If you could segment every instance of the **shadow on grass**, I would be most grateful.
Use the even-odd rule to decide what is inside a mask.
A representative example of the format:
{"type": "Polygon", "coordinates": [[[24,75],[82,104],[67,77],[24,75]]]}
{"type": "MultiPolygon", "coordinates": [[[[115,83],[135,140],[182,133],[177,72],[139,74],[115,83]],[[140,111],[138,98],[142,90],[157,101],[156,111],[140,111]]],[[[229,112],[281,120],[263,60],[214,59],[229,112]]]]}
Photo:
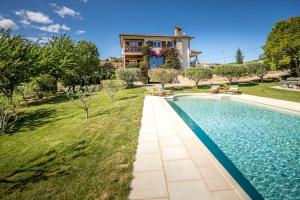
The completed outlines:
{"type": "Polygon", "coordinates": [[[7,134],[14,134],[19,130],[22,128],[32,130],[36,129],[46,124],[48,124],[54,121],[54,117],[50,117],[57,111],[54,109],[41,109],[34,112],[26,113],[20,113],[19,115],[21,116],[10,128],[7,132],[7,134]]]}
{"type": "Polygon", "coordinates": [[[121,106],[123,107],[116,107],[102,111],[100,111],[96,112],[92,117],[91,115],[91,119],[93,117],[95,117],[99,115],[108,115],[116,112],[120,112],[124,110],[125,108],[125,106],[121,106]]]}
{"type": "Polygon", "coordinates": [[[132,96],[128,96],[120,98],[115,99],[118,101],[119,101],[131,99],[137,98],[138,96],[139,95],[136,95],[132,96]]]}
{"type": "Polygon", "coordinates": [[[252,81],[250,82],[240,82],[239,85],[241,87],[248,87],[257,86],[258,84],[258,82],[254,82],[252,81]]]}
{"type": "Polygon", "coordinates": [[[59,177],[63,176],[68,175],[72,167],[72,161],[79,157],[83,157],[88,155],[86,149],[88,146],[88,142],[85,140],[81,140],[65,148],[63,151],[59,152],[55,150],[51,150],[44,154],[39,155],[35,157],[28,161],[25,165],[21,166],[16,170],[9,174],[3,177],[0,177],[0,186],[4,188],[6,194],[14,193],[14,190],[24,190],[29,183],[33,183],[41,181],[45,181],[52,177],[59,177]]]}
{"type": "Polygon", "coordinates": [[[61,94],[53,97],[50,97],[38,100],[32,101],[34,102],[30,102],[29,101],[28,106],[36,106],[44,104],[56,104],[60,103],[71,100],[65,95],[61,94]]]}

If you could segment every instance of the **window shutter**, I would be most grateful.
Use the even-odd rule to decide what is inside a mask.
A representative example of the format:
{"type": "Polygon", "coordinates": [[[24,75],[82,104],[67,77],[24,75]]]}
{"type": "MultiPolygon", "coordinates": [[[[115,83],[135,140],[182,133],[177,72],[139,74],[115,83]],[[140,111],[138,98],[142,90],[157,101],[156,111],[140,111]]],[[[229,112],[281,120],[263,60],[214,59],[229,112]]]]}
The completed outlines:
{"type": "Polygon", "coordinates": [[[166,47],[166,41],[162,41],[162,47],[166,47]]]}
{"type": "Polygon", "coordinates": [[[126,47],[129,46],[129,42],[125,42],[125,45],[126,47]]]}

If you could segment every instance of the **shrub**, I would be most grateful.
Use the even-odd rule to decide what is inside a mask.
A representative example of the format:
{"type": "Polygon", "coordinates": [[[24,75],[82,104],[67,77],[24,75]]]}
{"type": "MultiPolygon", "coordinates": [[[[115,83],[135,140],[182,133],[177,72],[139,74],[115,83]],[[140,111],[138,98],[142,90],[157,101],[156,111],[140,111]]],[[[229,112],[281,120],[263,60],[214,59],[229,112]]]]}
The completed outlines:
{"type": "Polygon", "coordinates": [[[127,66],[127,68],[140,68],[140,64],[138,63],[129,63],[127,66]]]}
{"type": "Polygon", "coordinates": [[[204,81],[205,80],[212,78],[213,74],[211,69],[210,68],[196,67],[194,68],[190,68],[186,69],[185,74],[186,77],[194,81],[195,81],[195,87],[197,87],[199,82],[202,80],[204,81]]]}
{"type": "Polygon", "coordinates": [[[49,93],[55,94],[57,91],[57,81],[53,76],[46,74],[40,76],[35,79],[36,87],[36,92],[44,94],[51,94],[49,93]]]}
{"type": "Polygon", "coordinates": [[[3,97],[0,97],[0,133],[2,133],[6,132],[10,125],[17,119],[16,116],[16,112],[15,110],[16,104],[11,101],[8,101],[8,99],[3,97]]]}
{"type": "Polygon", "coordinates": [[[272,68],[268,65],[261,62],[254,62],[252,63],[248,63],[247,65],[250,71],[256,75],[260,78],[261,82],[263,82],[264,77],[271,69],[272,68]]]}
{"type": "Polygon", "coordinates": [[[89,117],[89,113],[91,105],[95,102],[94,101],[92,97],[94,92],[96,92],[98,87],[98,85],[87,85],[84,87],[80,86],[76,86],[73,91],[69,91],[67,94],[68,98],[79,108],[82,109],[85,113],[85,119],[88,119],[89,117]]]}
{"type": "Polygon", "coordinates": [[[136,68],[120,68],[116,70],[116,75],[117,79],[122,80],[126,83],[127,87],[131,87],[133,86],[133,82],[139,80],[140,70],[136,68]]]}
{"type": "Polygon", "coordinates": [[[177,76],[177,70],[173,69],[168,69],[156,68],[158,69],[153,69],[149,70],[149,76],[151,81],[155,82],[159,82],[164,90],[165,83],[172,83],[177,76]]]}
{"type": "Polygon", "coordinates": [[[165,68],[170,68],[177,69],[177,70],[181,68],[179,59],[178,58],[178,52],[176,48],[174,48],[166,47],[162,49],[162,53],[164,57],[164,65],[160,67],[165,68]]]}
{"type": "Polygon", "coordinates": [[[144,61],[140,63],[140,80],[144,83],[148,83],[148,73],[149,67],[148,62],[144,61]]]}
{"type": "Polygon", "coordinates": [[[111,79],[114,73],[114,71],[113,64],[111,62],[107,62],[105,63],[100,66],[100,70],[101,78],[104,79],[111,79]]]}
{"type": "Polygon", "coordinates": [[[124,81],[120,80],[105,80],[103,81],[102,82],[102,91],[106,92],[111,98],[112,100],[116,94],[120,91],[126,88],[126,83],[124,81]]]}

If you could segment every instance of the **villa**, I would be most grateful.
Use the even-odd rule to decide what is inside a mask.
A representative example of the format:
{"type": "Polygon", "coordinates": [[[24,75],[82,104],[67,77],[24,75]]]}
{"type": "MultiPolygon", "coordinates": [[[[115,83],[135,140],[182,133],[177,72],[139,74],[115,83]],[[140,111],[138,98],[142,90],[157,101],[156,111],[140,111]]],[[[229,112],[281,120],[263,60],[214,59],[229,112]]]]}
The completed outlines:
{"type": "MultiPolygon", "coordinates": [[[[158,53],[162,48],[167,47],[176,48],[178,51],[179,60],[182,68],[183,69],[190,67],[191,60],[194,56],[197,62],[197,56],[202,52],[198,51],[191,50],[190,45],[190,41],[195,37],[184,35],[182,27],[174,27],[174,35],[164,35],[142,34],[120,34],[120,43],[122,50],[123,67],[125,68],[127,66],[131,63],[140,63],[143,59],[142,55],[141,50],[143,46],[147,46],[151,47],[151,50],[158,53]]],[[[158,66],[164,63],[163,57],[154,56],[150,58],[150,67],[153,68],[158,66]]]]}

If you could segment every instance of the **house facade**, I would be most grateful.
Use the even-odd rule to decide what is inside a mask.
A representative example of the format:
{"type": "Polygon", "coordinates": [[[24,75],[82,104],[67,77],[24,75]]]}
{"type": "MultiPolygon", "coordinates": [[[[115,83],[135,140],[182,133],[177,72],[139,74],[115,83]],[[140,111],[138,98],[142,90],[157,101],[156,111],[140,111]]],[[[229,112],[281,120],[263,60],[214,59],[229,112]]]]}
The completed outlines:
{"type": "MultiPolygon", "coordinates": [[[[182,69],[190,67],[191,59],[198,56],[202,52],[190,50],[190,41],[195,37],[184,35],[181,27],[174,27],[174,35],[162,35],[140,34],[120,34],[120,43],[122,50],[122,54],[123,66],[124,68],[132,63],[138,63],[142,61],[143,57],[141,52],[142,46],[149,46],[154,53],[155,51],[158,55],[162,48],[169,47],[176,48],[178,52],[178,56],[182,69]]],[[[154,68],[164,63],[163,57],[157,56],[152,56],[150,59],[150,68],[154,68]]]]}

